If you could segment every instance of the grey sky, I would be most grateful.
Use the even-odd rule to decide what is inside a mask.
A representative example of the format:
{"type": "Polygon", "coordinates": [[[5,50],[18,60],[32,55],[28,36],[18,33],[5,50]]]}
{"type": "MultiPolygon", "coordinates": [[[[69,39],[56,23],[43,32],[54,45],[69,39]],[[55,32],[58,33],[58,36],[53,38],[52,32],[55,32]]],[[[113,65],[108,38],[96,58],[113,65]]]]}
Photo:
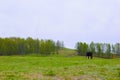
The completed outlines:
{"type": "Polygon", "coordinates": [[[35,38],[37,38],[42,39],[40,38],[47,39],[60,40],[64,41],[66,47],[74,48],[75,44],[77,41],[88,42],[88,43],[92,41],[97,42],[108,42],[113,43],[120,42],[120,15],[120,0],[0,0],[0,37],[14,37],[12,36],[19,37],[23,37],[25,38],[29,36],[35,38]]]}

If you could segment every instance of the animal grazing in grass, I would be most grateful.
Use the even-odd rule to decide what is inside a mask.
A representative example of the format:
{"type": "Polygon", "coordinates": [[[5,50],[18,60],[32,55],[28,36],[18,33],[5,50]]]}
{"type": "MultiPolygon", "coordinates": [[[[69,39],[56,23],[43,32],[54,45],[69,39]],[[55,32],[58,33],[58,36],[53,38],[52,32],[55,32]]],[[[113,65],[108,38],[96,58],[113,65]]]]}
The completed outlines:
{"type": "Polygon", "coordinates": [[[91,52],[86,52],[86,56],[89,60],[90,57],[92,60],[93,56],[93,53],[91,52]]]}

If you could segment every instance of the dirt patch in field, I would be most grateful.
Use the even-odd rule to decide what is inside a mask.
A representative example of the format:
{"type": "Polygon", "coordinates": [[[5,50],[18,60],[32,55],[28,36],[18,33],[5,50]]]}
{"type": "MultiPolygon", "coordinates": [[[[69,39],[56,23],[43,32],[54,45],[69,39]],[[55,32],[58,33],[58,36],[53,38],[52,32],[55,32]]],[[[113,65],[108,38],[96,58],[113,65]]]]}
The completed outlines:
{"type": "Polygon", "coordinates": [[[31,80],[36,79],[42,79],[44,77],[40,74],[36,73],[27,73],[29,74],[23,73],[25,74],[21,74],[22,77],[26,79],[31,79],[29,80],[33,79],[31,80]]]}
{"type": "Polygon", "coordinates": [[[40,74],[34,73],[35,74],[30,73],[32,74],[28,73],[30,74],[22,74],[22,76],[24,79],[28,79],[31,80],[35,79],[40,80],[38,79],[47,80],[103,80],[95,76],[84,75],[80,76],[66,77],[62,78],[64,77],[52,76],[53,77],[48,76],[44,76],[40,74]]]}
{"type": "Polygon", "coordinates": [[[52,77],[45,80],[103,80],[95,76],[83,75],[82,76],[78,76],[68,77],[68,76],[63,78],[61,77],[62,78],[55,76],[56,77],[52,77]]]}
{"type": "Polygon", "coordinates": [[[71,80],[102,80],[102,79],[95,77],[97,76],[92,76],[84,75],[82,76],[80,76],[72,77],[71,80]]]}

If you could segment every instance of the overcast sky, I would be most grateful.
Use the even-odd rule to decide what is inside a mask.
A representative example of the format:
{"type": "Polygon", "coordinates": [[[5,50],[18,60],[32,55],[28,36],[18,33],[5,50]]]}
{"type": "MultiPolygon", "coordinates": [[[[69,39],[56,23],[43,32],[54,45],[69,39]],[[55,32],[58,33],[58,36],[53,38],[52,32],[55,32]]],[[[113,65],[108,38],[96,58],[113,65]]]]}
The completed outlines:
{"type": "Polygon", "coordinates": [[[75,47],[75,43],[79,41],[86,42],[88,43],[92,41],[97,42],[106,42],[113,43],[120,42],[120,0],[0,0],[0,37],[18,37],[25,38],[29,36],[33,38],[46,39],[59,40],[64,41],[66,47],[73,48],[75,47]]]}

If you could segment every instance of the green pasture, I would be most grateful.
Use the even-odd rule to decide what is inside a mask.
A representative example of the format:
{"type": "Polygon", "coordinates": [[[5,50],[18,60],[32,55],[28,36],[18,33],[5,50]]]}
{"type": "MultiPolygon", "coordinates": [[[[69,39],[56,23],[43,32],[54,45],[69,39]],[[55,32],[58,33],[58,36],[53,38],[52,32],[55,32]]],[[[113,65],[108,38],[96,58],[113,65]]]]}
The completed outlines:
{"type": "Polygon", "coordinates": [[[106,59],[100,58],[86,59],[86,57],[74,56],[49,56],[44,57],[36,56],[0,56],[0,80],[120,80],[120,59],[106,59]]]}

